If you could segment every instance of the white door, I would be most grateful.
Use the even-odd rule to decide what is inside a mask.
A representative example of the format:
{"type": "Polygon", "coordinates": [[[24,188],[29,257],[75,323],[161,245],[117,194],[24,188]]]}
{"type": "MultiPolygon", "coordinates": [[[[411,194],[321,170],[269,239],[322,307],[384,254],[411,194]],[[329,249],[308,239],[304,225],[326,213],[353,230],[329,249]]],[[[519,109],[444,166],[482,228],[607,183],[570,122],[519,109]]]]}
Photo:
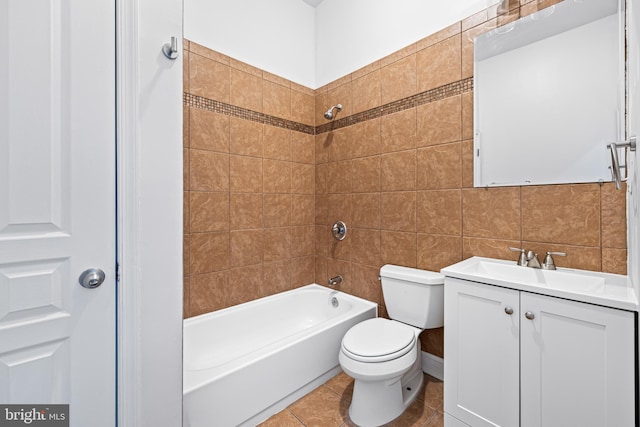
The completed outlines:
{"type": "Polygon", "coordinates": [[[635,425],[634,328],[634,313],[522,292],[521,300],[521,427],[554,427],[578,426],[587,427],[615,427],[635,425]]]}
{"type": "Polygon", "coordinates": [[[0,192],[0,404],[70,404],[71,426],[115,426],[115,76],[115,2],[106,0],[2,0],[0,4],[0,192]],[[106,275],[105,283],[94,289],[86,289],[77,282],[81,272],[92,267],[102,269],[106,275]]]}
{"type": "Polygon", "coordinates": [[[510,427],[517,426],[519,422],[519,291],[445,278],[445,318],[444,407],[446,413],[471,426],[499,426],[510,427]]]}

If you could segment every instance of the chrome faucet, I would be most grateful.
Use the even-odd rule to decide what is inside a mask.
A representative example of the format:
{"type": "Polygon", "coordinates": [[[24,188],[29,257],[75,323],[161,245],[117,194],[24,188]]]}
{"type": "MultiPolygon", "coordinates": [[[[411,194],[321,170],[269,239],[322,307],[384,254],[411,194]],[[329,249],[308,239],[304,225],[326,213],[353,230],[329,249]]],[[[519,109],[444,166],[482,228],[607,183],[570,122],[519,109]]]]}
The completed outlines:
{"type": "Polygon", "coordinates": [[[538,258],[538,254],[530,250],[526,254],[527,264],[525,264],[529,267],[538,269],[542,268],[538,258]]]}
{"type": "Polygon", "coordinates": [[[333,286],[335,286],[341,284],[343,281],[343,277],[340,275],[338,275],[334,277],[328,279],[328,285],[333,286]]]}
{"type": "Polygon", "coordinates": [[[516,252],[521,252],[517,261],[517,265],[539,269],[556,270],[556,267],[552,255],[566,256],[566,252],[546,252],[546,256],[542,264],[540,262],[538,258],[538,254],[531,250],[528,251],[523,248],[519,248],[509,247],[510,250],[516,252]]]}

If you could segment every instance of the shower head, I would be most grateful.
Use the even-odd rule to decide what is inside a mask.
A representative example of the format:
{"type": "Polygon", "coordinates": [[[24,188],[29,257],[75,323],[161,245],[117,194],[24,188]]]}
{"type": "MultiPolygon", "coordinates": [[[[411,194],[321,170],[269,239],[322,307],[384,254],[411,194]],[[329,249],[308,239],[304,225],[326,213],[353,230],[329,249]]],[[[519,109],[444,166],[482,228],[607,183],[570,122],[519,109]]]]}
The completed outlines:
{"type": "Polygon", "coordinates": [[[335,108],[338,112],[342,110],[342,105],[340,104],[336,104],[338,105],[333,106],[327,111],[324,113],[324,117],[328,120],[331,120],[335,118],[334,110],[335,108]]]}

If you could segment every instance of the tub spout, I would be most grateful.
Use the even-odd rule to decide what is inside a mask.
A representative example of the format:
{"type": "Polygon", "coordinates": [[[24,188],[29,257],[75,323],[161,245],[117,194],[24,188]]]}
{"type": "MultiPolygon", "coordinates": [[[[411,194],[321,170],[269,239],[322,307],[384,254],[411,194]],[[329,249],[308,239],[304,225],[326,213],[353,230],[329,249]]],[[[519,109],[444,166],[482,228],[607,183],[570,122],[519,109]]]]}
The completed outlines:
{"type": "Polygon", "coordinates": [[[337,276],[331,278],[330,277],[328,281],[328,285],[333,286],[335,286],[341,284],[343,280],[343,278],[341,275],[337,275],[337,276]]]}

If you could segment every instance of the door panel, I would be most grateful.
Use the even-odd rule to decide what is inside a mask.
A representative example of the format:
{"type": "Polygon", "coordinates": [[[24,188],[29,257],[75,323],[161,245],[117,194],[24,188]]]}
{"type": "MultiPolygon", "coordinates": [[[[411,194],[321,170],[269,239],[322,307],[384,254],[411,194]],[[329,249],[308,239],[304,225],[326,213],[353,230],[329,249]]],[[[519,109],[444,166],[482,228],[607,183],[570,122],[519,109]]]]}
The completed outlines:
{"type": "Polygon", "coordinates": [[[521,318],[521,378],[522,426],[557,427],[573,425],[601,427],[610,426],[634,425],[634,352],[633,347],[634,313],[522,292],[521,297],[521,313],[533,313],[534,319],[521,318]]]}
{"type": "Polygon", "coordinates": [[[0,29],[4,42],[0,44],[0,201],[0,246],[0,403],[33,404],[70,403],[71,425],[115,425],[115,76],[115,4],[104,0],[88,2],[77,0],[7,0],[0,3],[0,29]],[[91,290],[82,288],[77,281],[81,272],[91,266],[105,270],[106,279],[101,287],[91,290]]]}
{"type": "Polygon", "coordinates": [[[519,421],[519,291],[445,278],[445,379],[445,412],[471,426],[517,426],[519,421]],[[504,309],[514,310],[510,316],[504,309]]]}

